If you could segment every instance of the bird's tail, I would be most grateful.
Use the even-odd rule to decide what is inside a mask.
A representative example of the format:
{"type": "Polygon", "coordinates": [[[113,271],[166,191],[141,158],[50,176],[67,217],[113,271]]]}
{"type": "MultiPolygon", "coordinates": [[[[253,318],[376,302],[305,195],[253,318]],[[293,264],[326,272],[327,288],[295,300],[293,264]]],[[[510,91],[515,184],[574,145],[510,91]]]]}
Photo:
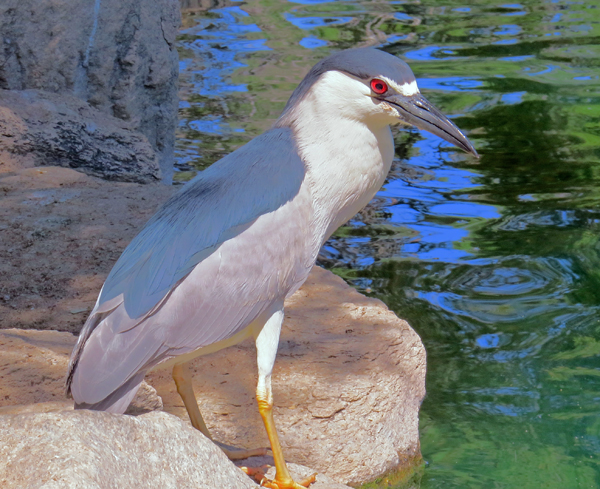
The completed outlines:
{"type": "Polygon", "coordinates": [[[129,405],[135,396],[144,378],[146,372],[142,371],[133,376],[125,382],[125,383],[102,400],[96,403],[91,404],[75,402],[75,409],[86,409],[102,411],[118,414],[123,414],[127,409],[129,405]]]}
{"type": "Polygon", "coordinates": [[[74,374],[82,354],[84,346],[94,330],[101,322],[106,315],[95,313],[92,311],[81,331],[76,344],[71,354],[65,381],[65,392],[67,397],[71,397],[71,388],[74,374]]]}
{"type": "MultiPolygon", "coordinates": [[[[145,376],[145,371],[141,371],[129,378],[125,383],[115,390],[102,400],[92,404],[75,402],[75,409],[85,409],[105,411],[113,413],[124,413],[133,399],[145,376]]],[[[71,355],[65,382],[66,393],[68,397],[72,397],[71,391],[75,372],[86,344],[91,335],[96,328],[106,317],[108,313],[96,313],[92,312],[85,324],[71,355]]]]}
{"type": "Polygon", "coordinates": [[[138,342],[138,336],[144,332],[131,327],[117,335],[112,334],[116,322],[121,325],[127,321],[139,323],[140,319],[130,320],[121,302],[116,302],[93,310],[83,328],[71,355],[65,382],[66,394],[75,400],[75,409],[99,410],[114,413],[124,413],[137,392],[147,371],[163,359],[157,352],[138,342]],[[118,344],[120,340],[130,347],[128,355],[116,353],[111,348],[115,345],[111,341],[117,343],[117,350],[124,347],[118,344]],[[113,340],[106,343],[105,336],[109,336],[113,340]]]}

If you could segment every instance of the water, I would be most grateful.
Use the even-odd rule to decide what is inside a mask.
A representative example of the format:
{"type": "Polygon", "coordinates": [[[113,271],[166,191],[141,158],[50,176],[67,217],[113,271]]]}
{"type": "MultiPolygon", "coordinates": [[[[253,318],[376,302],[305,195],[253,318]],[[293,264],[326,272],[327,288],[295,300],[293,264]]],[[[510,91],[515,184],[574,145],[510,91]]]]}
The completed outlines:
{"type": "Polygon", "coordinates": [[[309,66],[332,51],[357,45],[378,45],[410,62],[424,94],[466,131],[482,156],[478,162],[431,135],[407,129],[397,132],[397,158],[387,183],[371,204],[328,242],[322,253],[322,263],[367,294],[379,297],[418,331],[428,351],[427,395],[421,411],[421,444],[425,462],[420,488],[600,488],[600,236],[600,4],[596,1],[526,1],[519,3],[437,0],[379,2],[362,0],[251,0],[245,3],[223,3],[208,12],[184,11],[185,30],[180,41],[183,96],[178,154],[179,179],[184,180],[268,128],[309,66]]]}

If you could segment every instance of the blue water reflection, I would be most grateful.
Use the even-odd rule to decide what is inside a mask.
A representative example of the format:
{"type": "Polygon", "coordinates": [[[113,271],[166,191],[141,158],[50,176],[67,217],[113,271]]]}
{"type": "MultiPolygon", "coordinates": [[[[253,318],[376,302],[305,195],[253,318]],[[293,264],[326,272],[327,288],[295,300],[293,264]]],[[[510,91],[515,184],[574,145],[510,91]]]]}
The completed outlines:
{"type": "Polygon", "coordinates": [[[341,1],[339,0],[287,0],[293,3],[294,3],[306,5],[315,5],[328,3],[337,1],[341,1]]]}
{"type": "Polygon", "coordinates": [[[503,94],[501,97],[501,101],[502,103],[511,104],[518,104],[522,102],[523,96],[525,96],[527,92],[521,91],[522,92],[518,92],[503,94]]]}
{"type": "Polygon", "coordinates": [[[415,20],[414,17],[411,16],[403,12],[397,12],[394,14],[394,18],[397,20],[405,22],[412,22],[415,20]]]}
{"type": "Polygon", "coordinates": [[[497,36],[514,35],[515,35],[519,34],[522,30],[520,26],[516,25],[503,25],[498,27],[500,28],[492,33],[497,36]]]}
{"type": "Polygon", "coordinates": [[[447,90],[451,91],[460,90],[470,90],[481,87],[484,84],[478,80],[461,77],[444,77],[440,78],[419,78],[417,81],[421,90],[447,90]]]}
{"type": "Polygon", "coordinates": [[[212,97],[225,95],[230,92],[247,90],[246,86],[232,84],[229,77],[238,69],[246,65],[238,60],[241,53],[247,53],[270,49],[265,43],[265,39],[247,40],[247,34],[260,32],[260,28],[255,24],[243,22],[249,15],[238,7],[228,7],[212,11],[221,18],[215,19],[204,19],[195,26],[182,31],[183,37],[180,41],[181,48],[192,51],[195,55],[180,62],[180,76],[186,79],[186,83],[192,83],[194,93],[212,97]],[[204,69],[198,68],[198,62],[210,57],[211,63],[206,63],[204,69]]]}
{"type": "Polygon", "coordinates": [[[179,39],[180,57],[179,72],[181,89],[187,96],[180,103],[179,120],[175,156],[176,182],[178,174],[193,175],[198,167],[203,168],[220,156],[209,158],[207,153],[215,150],[210,138],[218,138],[237,133],[244,133],[244,128],[232,127],[227,117],[229,110],[225,101],[232,94],[248,92],[247,84],[233,83],[231,78],[235,71],[246,66],[241,55],[270,50],[263,39],[248,39],[248,35],[260,34],[261,30],[256,24],[249,22],[249,14],[237,6],[213,9],[211,18],[200,18],[193,26],[181,31],[179,39]],[[220,109],[221,115],[214,111],[215,104],[220,109]]]}
{"type": "Polygon", "coordinates": [[[325,41],[312,37],[307,37],[302,39],[299,43],[302,46],[308,49],[313,49],[325,46],[328,44],[327,41],[325,41]]]}
{"type": "Polygon", "coordinates": [[[443,58],[448,57],[448,55],[452,54],[452,47],[428,46],[417,50],[411,51],[406,51],[403,56],[409,60],[427,61],[430,60],[434,60],[438,58],[443,58]]]}

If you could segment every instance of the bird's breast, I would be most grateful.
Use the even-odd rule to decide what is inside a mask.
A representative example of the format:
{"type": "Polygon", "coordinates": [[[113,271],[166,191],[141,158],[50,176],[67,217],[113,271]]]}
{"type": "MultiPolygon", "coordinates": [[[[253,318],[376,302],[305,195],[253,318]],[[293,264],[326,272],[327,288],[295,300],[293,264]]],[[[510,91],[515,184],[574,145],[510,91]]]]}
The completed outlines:
{"type": "Polygon", "coordinates": [[[321,244],[340,226],[349,220],[367,204],[381,187],[390,169],[394,152],[393,141],[389,125],[375,130],[353,120],[333,126],[329,134],[315,134],[309,138],[305,136],[303,140],[312,142],[300,146],[300,153],[307,166],[307,175],[306,179],[312,193],[316,228],[321,231],[321,244]]]}

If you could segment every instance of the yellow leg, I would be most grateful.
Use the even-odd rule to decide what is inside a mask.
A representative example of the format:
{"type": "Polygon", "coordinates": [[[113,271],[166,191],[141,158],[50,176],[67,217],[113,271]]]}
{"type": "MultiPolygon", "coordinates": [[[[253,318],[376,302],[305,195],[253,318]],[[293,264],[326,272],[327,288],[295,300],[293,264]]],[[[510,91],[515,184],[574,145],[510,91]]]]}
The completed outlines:
{"type": "Polygon", "coordinates": [[[262,395],[262,393],[257,393],[259,411],[263,420],[272,449],[276,472],[274,481],[263,480],[260,485],[273,489],[305,489],[316,480],[316,473],[306,479],[297,483],[292,479],[284,459],[273,417],[272,409],[273,403],[269,387],[269,392],[267,396],[262,395]]]}
{"type": "Polygon", "coordinates": [[[212,437],[201,415],[193,389],[191,375],[189,371],[188,364],[184,363],[185,364],[178,364],[174,366],[172,375],[177,387],[177,390],[183,401],[189,416],[192,426],[200,431],[208,438],[212,441],[212,437]]]}
{"type": "Polygon", "coordinates": [[[263,479],[260,485],[273,489],[304,489],[315,481],[316,474],[297,484],[292,478],[284,459],[272,413],[273,401],[271,385],[271,375],[276,355],[280,331],[283,320],[283,309],[280,309],[269,318],[262,329],[255,333],[257,352],[258,380],[256,392],[259,410],[265,426],[272,450],[276,471],[275,479],[272,481],[263,479]]]}
{"type": "Polygon", "coordinates": [[[208,438],[220,447],[227,456],[232,460],[236,460],[243,459],[254,456],[262,456],[266,454],[266,448],[250,449],[237,449],[225,447],[221,444],[214,441],[201,415],[193,389],[192,380],[187,363],[174,365],[172,375],[177,387],[177,390],[183,401],[189,416],[192,426],[200,431],[208,438]]]}

